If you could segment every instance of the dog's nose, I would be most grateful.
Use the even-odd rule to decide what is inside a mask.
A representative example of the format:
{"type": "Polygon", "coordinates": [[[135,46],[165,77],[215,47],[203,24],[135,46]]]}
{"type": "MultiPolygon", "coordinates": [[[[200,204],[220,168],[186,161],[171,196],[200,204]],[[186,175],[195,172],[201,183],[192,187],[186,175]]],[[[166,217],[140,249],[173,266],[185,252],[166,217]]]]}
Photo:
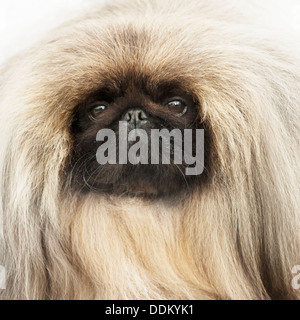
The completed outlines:
{"type": "Polygon", "coordinates": [[[142,127],[148,120],[148,117],[144,110],[140,109],[133,109],[129,110],[123,115],[122,120],[128,122],[128,128],[133,129],[142,127]]]}

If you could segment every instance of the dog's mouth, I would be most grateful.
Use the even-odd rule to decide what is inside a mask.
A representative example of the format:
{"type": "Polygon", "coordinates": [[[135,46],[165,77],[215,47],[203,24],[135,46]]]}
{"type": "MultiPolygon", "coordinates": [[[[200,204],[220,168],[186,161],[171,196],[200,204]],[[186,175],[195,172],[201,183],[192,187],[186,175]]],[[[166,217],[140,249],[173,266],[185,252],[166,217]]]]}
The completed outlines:
{"type": "MultiPolygon", "coordinates": [[[[82,192],[92,192],[96,193],[149,198],[179,198],[184,194],[192,193],[194,188],[205,181],[208,175],[208,158],[207,153],[204,153],[204,141],[201,141],[199,150],[203,151],[203,154],[199,153],[193,154],[191,163],[189,165],[186,161],[185,149],[180,149],[179,154],[175,147],[167,149],[167,162],[162,148],[157,148],[158,152],[151,154],[151,145],[147,149],[137,148],[134,153],[134,158],[130,157],[134,143],[128,143],[128,147],[125,151],[125,157],[123,157],[120,148],[111,148],[108,144],[108,150],[113,150],[110,157],[107,149],[101,149],[102,145],[97,145],[83,157],[76,155],[70,158],[69,165],[65,172],[69,173],[66,179],[73,188],[82,192]],[[146,152],[146,157],[142,158],[143,152],[146,152]],[[200,173],[195,169],[200,166],[200,173]],[[175,160],[178,155],[180,159],[175,160]],[[152,159],[156,159],[154,164],[152,159]],[[203,168],[201,169],[201,164],[203,164],[203,168]]],[[[208,151],[208,143],[205,142],[206,151],[208,151]]],[[[172,147],[173,140],[170,138],[170,142],[172,147]]]]}
{"type": "Polygon", "coordinates": [[[185,193],[189,193],[199,179],[197,176],[184,176],[184,168],[177,165],[146,165],[140,164],[134,165],[130,164],[124,165],[113,165],[107,164],[100,167],[97,171],[93,170],[84,172],[81,184],[81,190],[85,192],[94,192],[98,193],[150,198],[167,198],[179,196],[185,193]],[[93,171],[93,175],[89,173],[93,171]]]}

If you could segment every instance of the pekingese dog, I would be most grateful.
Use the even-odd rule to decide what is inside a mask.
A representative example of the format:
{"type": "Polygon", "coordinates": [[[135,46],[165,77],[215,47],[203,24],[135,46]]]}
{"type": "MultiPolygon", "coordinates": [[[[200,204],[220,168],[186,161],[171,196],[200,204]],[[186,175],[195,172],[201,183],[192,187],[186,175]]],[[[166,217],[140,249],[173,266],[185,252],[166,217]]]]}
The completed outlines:
{"type": "MultiPolygon", "coordinates": [[[[6,289],[0,292],[2,299],[299,299],[300,292],[292,288],[292,268],[300,263],[300,107],[300,62],[299,37],[285,36],[254,19],[231,1],[182,1],[130,0],[114,1],[60,27],[30,50],[9,61],[1,72],[0,103],[1,116],[0,175],[1,213],[3,217],[3,238],[1,244],[0,263],[6,270],[6,289]],[[147,134],[155,130],[204,130],[204,164],[200,174],[186,175],[187,163],[163,163],[161,158],[157,163],[99,163],[97,153],[106,140],[96,139],[102,128],[115,134],[116,142],[129,135],[132,130],[141,129],[147,134]],[[128,125],[121,134],[119,122],[128,125]]],[[[129,138],[128,147],[118,143],[114,151],[109,144],[104,157],[110,151],[118,157],[123,156],[133,144],[129,138]]],[[[194,138],[189,150],[194,154],[198,144],[194,138]]],[[[175,155],[174,147],[169,147],[170,154],[175,155]]],[[[151,150],[150,143],[143,151],[151,150]]]]}

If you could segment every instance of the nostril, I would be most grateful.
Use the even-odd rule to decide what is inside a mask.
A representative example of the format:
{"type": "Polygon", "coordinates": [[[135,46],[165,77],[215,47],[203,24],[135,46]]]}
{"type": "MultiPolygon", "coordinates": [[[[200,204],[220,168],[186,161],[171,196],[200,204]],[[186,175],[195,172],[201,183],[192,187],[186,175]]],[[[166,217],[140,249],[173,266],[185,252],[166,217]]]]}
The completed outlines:
{"type": "Polygon", "coordinates": [[[146,120],[148,118],[145,112],[141,110],[141,111],[138,112],[138,119],[141,121],[146,120]]]}
{"type": "Polygon", "coordinates": [[[131,113],[129,112],[128,112],[122,117],[124,118],[121,120],[125,121],[129,121],[127,122],[131,121],[132,117],[131,113]]]}

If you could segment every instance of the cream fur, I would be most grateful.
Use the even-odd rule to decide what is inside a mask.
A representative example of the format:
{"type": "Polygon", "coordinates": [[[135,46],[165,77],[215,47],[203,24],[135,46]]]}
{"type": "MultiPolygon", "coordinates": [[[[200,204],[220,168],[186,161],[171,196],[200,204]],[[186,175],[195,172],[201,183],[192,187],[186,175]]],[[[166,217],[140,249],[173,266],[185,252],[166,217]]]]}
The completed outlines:
{"type": "Polygon", "coordinates": [[[0,179],[1,209],[4,219],[4,237],[0,254],[0,263],[6,267],[8,280],[7,289],[0,292],[2,299],[278,299],[299,299],[299,293],[291,288],[292,267],[300,262],[300,203],[300,54],[298,38],[273,31],[263,24],[258,24],[232,1],[157,1],[136,0],[116,2],[58,29],[27,53],[12,60],[1,74],[0,107],[1,112],[0,179]],[[181,206],[175,208],[164,203],[102,196],[92,194],[79,196],[61,191],[63,169],[72,144],[69,129],[72,111],[85,94],[99,87],[105,79],[115,82],[133,70],[137,74],[151,75],[154,84],[162,79],[182,81],[187,90],[197,96],[201,105],[199,114],[212,133],[213,144],[210,180],[189,198],[182,199],[181,206]]]}

